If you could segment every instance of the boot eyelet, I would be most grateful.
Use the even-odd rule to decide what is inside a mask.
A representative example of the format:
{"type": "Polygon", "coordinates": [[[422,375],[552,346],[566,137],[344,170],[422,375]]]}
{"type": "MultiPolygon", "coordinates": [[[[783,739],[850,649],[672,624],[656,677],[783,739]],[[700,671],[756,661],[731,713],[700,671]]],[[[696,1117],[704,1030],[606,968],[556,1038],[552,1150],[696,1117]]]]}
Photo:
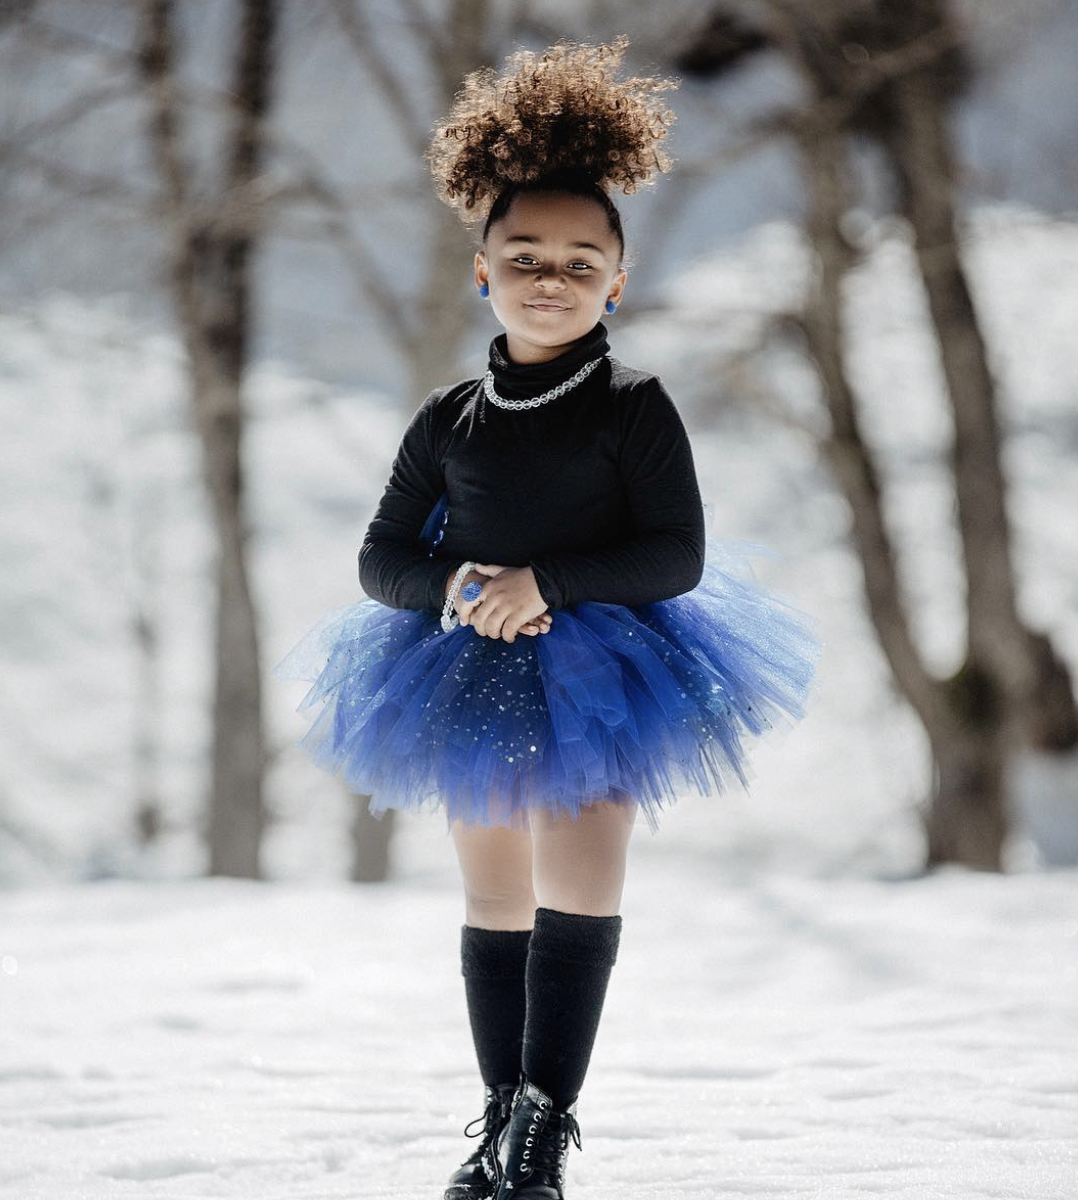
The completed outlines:
{"type": "Polygon", "coordinates": [[[525,1150],[523,1153],[523,1158],[527,1159],[530,1155],[530,1150],[525,1150]]]}
{"type": "Polygon", "coordinates": [[[531,1136],[526,1139],[526,1145],[530,1146],[532,1145],[534,1140],[531,1136]]]}
{"type": "Polygon", "coordinates": [[[535,1125],[531,1125],[530,1127],[529,1125],[529,1133],[535,1134],[536,1130],[536,1126],[535,1125]]]}

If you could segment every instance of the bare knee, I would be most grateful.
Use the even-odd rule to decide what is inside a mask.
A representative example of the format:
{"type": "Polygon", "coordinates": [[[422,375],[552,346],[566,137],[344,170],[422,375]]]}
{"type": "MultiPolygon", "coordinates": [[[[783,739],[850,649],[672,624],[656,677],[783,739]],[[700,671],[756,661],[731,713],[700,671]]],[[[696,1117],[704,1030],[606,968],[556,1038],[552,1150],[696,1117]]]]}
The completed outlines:
{"type": "Polygon", "coordinates": [[[520,930],[532,928],[534,924],[536,901],[529,885],[527,893],[519,892],[492,895],[488,893],[478,893],[465,887],[465,919],[467,924],[481,928],[507,930],[520,930]]]}
{"type": "Polygon", "coordinates": [[[538,904],[564,912],[598,916],[612,916],[619,914],[623,890],[622,883],[600,887],[585,886],[579,887],[563,880],[542,880],[537,887],[538,904]]]}
{"type": "Polygon", "coordinates": [[[471,925],[491,929],[525,929],[533,927],[536,901],[532,883],[532,849],[530,831],[495,827],[488,828],[469,826],[457,822],[453,827],[454,842],[460,863],[465,896],[466,922],[471,925]]]}

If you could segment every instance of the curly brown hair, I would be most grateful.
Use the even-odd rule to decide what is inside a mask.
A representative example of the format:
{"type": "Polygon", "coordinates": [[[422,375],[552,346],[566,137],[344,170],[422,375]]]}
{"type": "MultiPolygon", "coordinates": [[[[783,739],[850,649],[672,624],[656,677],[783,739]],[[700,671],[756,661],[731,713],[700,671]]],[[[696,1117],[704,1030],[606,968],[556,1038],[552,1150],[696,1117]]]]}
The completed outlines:
{"type": "Polygon", "coordinates": [[[588,182],[597,193],[615,185],[628,194],[652,182],[656,172],[668,170],[673,161],[659,145],[676,118],[658,93],[679,86],[676,80],[647,76],[618,81],[614,78],[629,42],[624,33],[609,44],[595,46],[561,40],[540,54],[521,49],[507,57],[507,70],[499,77],[490,66],[467,73],[446,119],[436,124],[426,158],[438,186],[439,198],[457,210],[462,221],[470,226],[491,212],[500,194],[573,180],[588,182]]]}

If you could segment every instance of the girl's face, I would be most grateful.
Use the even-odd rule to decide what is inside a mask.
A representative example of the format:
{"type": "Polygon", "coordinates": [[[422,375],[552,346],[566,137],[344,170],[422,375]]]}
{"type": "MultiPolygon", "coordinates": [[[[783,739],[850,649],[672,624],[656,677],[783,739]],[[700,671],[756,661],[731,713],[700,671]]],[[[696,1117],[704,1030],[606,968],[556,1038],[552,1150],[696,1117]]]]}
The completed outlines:
{"type": "Polygon", "coordinates": [[[586,197],[565,194],[532,192],[516,195],[504,217],[492,224],[483,249],[476,253],[474,271],[475,285],[488,284],[491,308],[506,331],[509,358],[518,363],[541,363],[562,354],[601,319],[607,299],[620,302],[627,275],[618,265],[619,244],[599,203],[586,197]]]}

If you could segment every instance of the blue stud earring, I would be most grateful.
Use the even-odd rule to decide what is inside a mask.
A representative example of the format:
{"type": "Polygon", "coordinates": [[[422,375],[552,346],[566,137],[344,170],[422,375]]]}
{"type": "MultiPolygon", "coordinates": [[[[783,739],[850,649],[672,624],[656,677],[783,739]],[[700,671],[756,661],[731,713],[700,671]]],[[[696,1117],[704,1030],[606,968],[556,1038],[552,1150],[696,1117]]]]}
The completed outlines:
{"type": "Polygon", "coordinates": [[[480,296],[486,298],[489,294],[489,285],[485,282],[479,286],[479,292],[480,296]]]}
{"type": "Polygon", "coordinates": [[[605,304],[605,311],[609,314],[616,312],[618,305],[610,299],[608,299],[605,304]]]}

